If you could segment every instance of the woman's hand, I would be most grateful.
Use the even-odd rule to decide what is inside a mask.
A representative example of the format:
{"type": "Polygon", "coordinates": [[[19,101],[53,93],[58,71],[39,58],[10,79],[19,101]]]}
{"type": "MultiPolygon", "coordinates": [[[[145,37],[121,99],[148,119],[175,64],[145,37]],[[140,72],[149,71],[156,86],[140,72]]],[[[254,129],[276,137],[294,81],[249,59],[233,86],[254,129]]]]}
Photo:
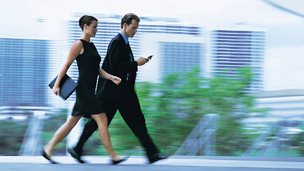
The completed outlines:
{"type": "Polygon", "coordinates": [[[116,85],[120,84],[121,80],[120,78],[116,76],[112,76],[111,79],[111,81],[115,83],[116,85]]]}
{"type": "Polygon", "coordinates": [[[59,95],[60,89],[60,87],[59,86],[55,87],[55,85],[52,89],[52,90],[55,95],[59,95]]]}

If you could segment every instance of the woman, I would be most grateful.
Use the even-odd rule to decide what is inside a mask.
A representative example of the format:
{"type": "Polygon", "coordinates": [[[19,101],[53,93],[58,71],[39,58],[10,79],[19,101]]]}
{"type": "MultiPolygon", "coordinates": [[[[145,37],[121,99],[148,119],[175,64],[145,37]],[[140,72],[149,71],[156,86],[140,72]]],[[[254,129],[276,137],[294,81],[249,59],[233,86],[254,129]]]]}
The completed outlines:
{"type": "Polygon", "coordinates": [[[82,30],[82,37],[73,44],[68,55],[67,59],[58,75],[57,79],[52,90],[54,94],[58,95],[60,90],[60,81],[66,73],[73,62],[76,58],[79,73],[78,84],[76,91],[76,102],[73,109],[72,114],[67,120],[55,133],[51,139],[42,151],[42,156],[54,164],[58,163],[51,159],[53,149],[60,141],[64,139],[81,118],[82,116],[93,118],[97,122],[98,126],[99,135],[104,146],[107,152],[110,156],[112,160],[112,164],[117,164],[125,160],[120,158],[113,150],[107,125],[108,125],[107,117],[103,110],[102,103],[95,95],[95,91],[97,76],[99,75],[106,79],[113,81],[117,86],[121,81],[121,79],[106,72],[100,68],[100,57],[94,44],[90,40],[90,38],[96,36],[98,21],[95,17],[84,15],[79,20],[79,25],[82,30]]]}

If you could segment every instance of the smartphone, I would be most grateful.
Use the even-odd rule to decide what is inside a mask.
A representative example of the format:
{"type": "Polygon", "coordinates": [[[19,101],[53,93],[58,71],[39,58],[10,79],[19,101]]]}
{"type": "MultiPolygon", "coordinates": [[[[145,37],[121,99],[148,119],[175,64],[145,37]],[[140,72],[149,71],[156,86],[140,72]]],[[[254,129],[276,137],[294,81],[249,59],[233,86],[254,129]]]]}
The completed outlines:
{"type": "Polygon", "coordinates": [[[154,55],[151,55],[147,57],[150,61],[154,55]]]}

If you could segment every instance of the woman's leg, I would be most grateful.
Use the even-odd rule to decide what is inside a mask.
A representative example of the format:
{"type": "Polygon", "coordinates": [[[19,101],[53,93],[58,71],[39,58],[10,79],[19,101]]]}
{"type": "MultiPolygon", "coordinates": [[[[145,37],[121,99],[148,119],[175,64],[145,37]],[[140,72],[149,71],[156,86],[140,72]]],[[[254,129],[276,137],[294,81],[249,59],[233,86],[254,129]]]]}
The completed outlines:
{"type": "Polygon", "coordinates": [[[108,153],[112,159],[113,160],[118,160],[120,159],[114,151],[112,147],[111,141],[108,129],[108,121],[107,117],[105,113],[103,113],[99,114],[91,115],[91,116],[96,122],[98,126],[98,130],[101,141],[108,153]]]}
{"type": "Polygon", "coordinates": [[[63,125],[59,128],[57,130],[54,134],[50,141],[48,143],[44,148],[44,149],[46,153],[49,157],[53,155],[52,154],[54,147],[68,135],[72,129],[77,123],[81,117],[82,116],[70,116],[63,125]]]}

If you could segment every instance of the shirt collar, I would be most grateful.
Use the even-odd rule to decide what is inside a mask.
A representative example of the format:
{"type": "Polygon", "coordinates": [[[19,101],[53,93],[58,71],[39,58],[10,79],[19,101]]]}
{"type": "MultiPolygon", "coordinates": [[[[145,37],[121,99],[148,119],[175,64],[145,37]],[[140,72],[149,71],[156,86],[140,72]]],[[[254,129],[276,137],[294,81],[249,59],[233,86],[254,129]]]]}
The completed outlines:
{"type": "Polygon", "coordinates": [[[121,34],[126,44],[128,44],[128,38],[124,33],[120,31],[119,33],[121,34]]]}

